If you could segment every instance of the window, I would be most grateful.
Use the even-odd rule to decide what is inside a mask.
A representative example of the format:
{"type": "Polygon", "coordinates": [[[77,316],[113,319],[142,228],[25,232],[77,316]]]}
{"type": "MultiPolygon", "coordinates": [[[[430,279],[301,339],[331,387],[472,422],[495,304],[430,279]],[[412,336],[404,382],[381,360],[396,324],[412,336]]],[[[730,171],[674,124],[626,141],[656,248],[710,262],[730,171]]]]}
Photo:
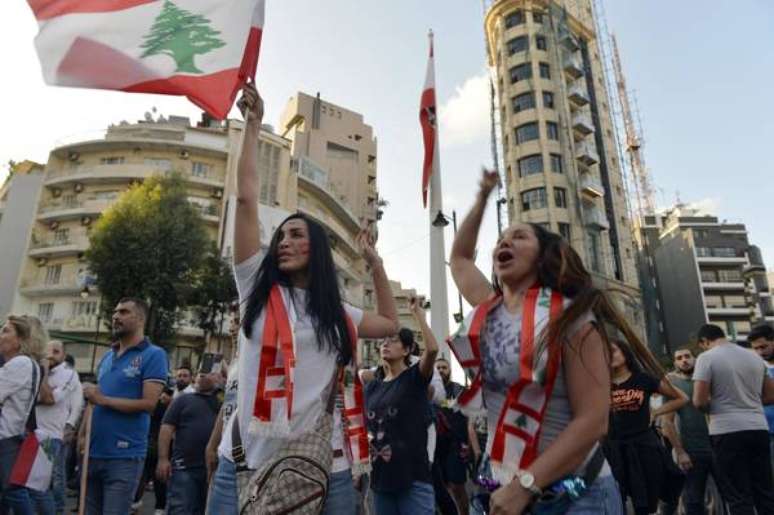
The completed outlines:
{"type": "Polygon", "coordinates": [[[47,323],[51,321],[53,314],[53,303],[42,303],[38,305],[38,317],[43,323],[47,323]]]}
{"type": "Polygon", "coordinates": [[[725,295],[723,298],[724,302],[724,306],[728,308],[743,308],[748,307],[744,296],[736,295],[725,295]]]}
{"type": "Polygon", "coordinates": [[[535,98],[533,92],[529,92],[517,96],[512,99],[512,106],[514,114],[525,110],[535,108],[535,98]]]}
{"type": "Polygon", "coordinates": [[[559,132],[557,123],[553,122],[546,122],[547,138],[554,140],[559,140],[559,132]]]}
{"type": "Polygon", "coordinates": [[[572,240],[571,239],[571,228],[570,224],[559,222],[558,225],[559,232],[563,238],[564,238],[568,241],[572,240]]]}
{"type": "Polygon", "coordinates": [[[696,247],[696,253],[697,257],[710,257],[712,256],[712,252],[710,248],[706,247],[696,247]]]}
{"type": "Polygon", "coordinates": [[[529,40],[527,36],[519,36],[508,41],[507,46],[509,55],[514,55],[515,53],[527,51],[529,47],[529,40]]]}
{"type": "Polygon", "coordinates": [[[159,158],[145,158],[144,162],[146,166],[151,167],[155,169],[165,171],[171,169],[171,160],[167,159],[159,158]]]}
{"type": "Polygon", "coordinates": [[[695,238],[698,239],[706,239],[709,235],[709,231],[705,229],[693,229],[692,231],[695,238]]]}
{"type": "Polygon", "coordinates": [[[192,167],[192,176],[197,177],[206,177],[210,174],[212,167],[211,165],[203,162],[194,161],[191,163],[192,167]]]}
{"type": "Polygon", "coordinates": [[[118,191],[99,191],[94,193],[95,200],[113,200],[117,198],[119,193],[118,191]]]}
{"type": "Polygon", "coordinates": [[[525,191],[521,193],[522,209],[524,211],[535,209],[545,208],[547,205],[546,192],[545,188],[541,187],[525,191]]]}
{"type": "Polygon", "coordinates": [[[125,159],[124,157],[120,156],[113,156],[109,157],[105,157],[100,159],[100,164],[105,165],[112,165],[123,164],[125,159]]]}
{"type": "Polygon", "coordinates": [[[61,275],[62,265],[53,265],[46,268],[46,272],[45,285],[54,285],[59,284],[61,275]]]}
{"type": "Polygon", "coordinates": [[[701,280],[704,282],[715,282],[716,280],[716,274],[714,270],[702,270],[701,273],[701,280]]]}
{"type": "Polygon", "coordinates": [[[519,81],[528,79],[532,77],[532,70],[531,63],[525,63],[514,67],[510,69],[510,73],[511,83],[515,83],[519,81]]]}
{"type": "Polygon", "coordinates": [[[519,169],[519,176],[522,177],[538,174],[543,172],[543,160],[542,155],[536,154],[519,159],[518,163],[519,169]]]}
{"type": "Polygon", "coordinates": [[[566,191],[564,188],[554,188],[554,200],[556,208],[567,208],[566,191]]]}
{"type": "Polygon", "coordinates": [[[722,297],[717,295],[705,295],[705,306],[708,308],[718,308],[722,307],[722,297]]]}
{"type": "Polygon", "coordinates": [[[550,73],[550,67],[548,63],[541,63],[543,62],[539,63],[539,73],[540,77],[545,79],[549,79],[551,78],[550,73]]]}
{"type": "Polygon", "coordinates": [[[61,245],[67,244],[69,241],[69,231],[68,227],[63,229],[59,229],[54,232],[54,243],[61,245]]]}
{"type": "Polygon", "coordinates": [[[718,257],[738,257],[735,249],[731,247],[717,247],[713,249],[713,256],[718,257]]]}
{"type": "Polygon", "coordinates": [[[72,303],[72,316],[74,317],[84,315],[94,315],[96,312],[97,301],[78,301],[72,303]]]}
{"type": "Polygon", "coordinates": [[[539,50],[546,51],[547,49],[547,41],[545,36],[541,36],[539,35],[537,36],[536,37],[536,48],[539,50]]]}
{"type": "Polygon", "coordinates": [[[558,154],[550,154],[550,164],[552,172],[562,174],[563,172],[562,156],[558,154]]]}
{"type": "Polygon", "coordinates": [[[730,269],[725,270],[718,270],[718,275],[720,282],[741,282],[743,279],[742,274],[740,270],[730,269]]]}
{"type": "Polygon", "coordinates": [[[554,94],[551,92],[544,91],[542,94],[543,103],[543,107],[549,109],[553,109],[554,107],[554,94]]]}
{"type": "Polygon", "coordinates": [[[524,124],[516,128],[516,143],[523,143],[528,141],[535,140],[539,138],[539,128],[537,122],[529,122],[531,123],[524,124]]]}
{"type": "Polygon", "coordinates": [[[541,24],[543,23],[543,19],[544,13],[539,11],[533,11],[532,14],[533,22],[537,24],[541,24]]]}
{"type": "Polygon", "coordinates": [[[600,242],[599,233],[595,231],[589,231],[588,234],[587,244],[588,264],[592,271],[597,272],[601,272],[600,261],[600,242]]]}
{"type": "Polygon", "coordinates": [[[505,19],[505,27],[510,28],[524,23],[524,13],[520,9],[509,14],[505,19]]]}

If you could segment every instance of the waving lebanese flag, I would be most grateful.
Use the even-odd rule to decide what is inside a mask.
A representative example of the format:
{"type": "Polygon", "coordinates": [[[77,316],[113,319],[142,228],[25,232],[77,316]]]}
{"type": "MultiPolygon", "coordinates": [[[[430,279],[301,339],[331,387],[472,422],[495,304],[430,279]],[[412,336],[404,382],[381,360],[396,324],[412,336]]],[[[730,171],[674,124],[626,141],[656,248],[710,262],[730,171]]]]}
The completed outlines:
{"type": "Polygon", "coordinates": [[[254,77],[263,27],[265,0],[27,0],[39,24],[40,31],[35,41],[46,84],[186,96],[194,103],[216,118],[221,119],[227,116],[238,90],[248,77],[254,77]]]}
{"type": "Polygon", "coordinates": [[[425,151],[423,167],[422,186],[422,191],[423,207],[427,207],[427,197],[430,179],[437,161],[436,156],[438,143],[437,132],[437,128],[434,55],[433,40],[432,30],[429,35],[430,41],[429,57],[427,67],[425,85],[421,97],[419,118],[422,130],[425,151]]]}

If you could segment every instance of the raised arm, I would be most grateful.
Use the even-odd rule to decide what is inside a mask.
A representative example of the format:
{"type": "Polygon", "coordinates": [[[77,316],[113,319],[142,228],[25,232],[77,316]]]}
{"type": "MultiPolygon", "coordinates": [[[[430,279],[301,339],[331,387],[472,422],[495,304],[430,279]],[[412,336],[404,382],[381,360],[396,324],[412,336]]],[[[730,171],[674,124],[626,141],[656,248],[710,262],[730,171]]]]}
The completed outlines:
{"type": "Polygon", "coordinates": [[[377,313],[364,312],[358,331],[360,338],[382,338],[396,334],[399,328],[398,316],[392,291],[381,259],[373,246],[373,239],[365,229],[358,236],[357,241],[364,259],[371,269],[376,299],[377,313]]]}
{"type": "Polygon", "coordinates": [[[243,142],[237,166],[237,200],[234,224],[234,263],[239,264],[258,252],[260,248],[260,226],[258,220],[259,178],[257,169],[258,155],[258,139],[264,111],[263,101],[252,84],[247,84],[243,89],[243,95],[238,104],[246,119],[243,142]]]}
{"type": "Polygon", "coordinates": [[[421,330],[425,343],[425,347],[419,362],[419,371],[426,379],[430,379],[435,370],[435,363],[439,348],[436,339],[427,323],[425,310],[421,306],[417,298],[410,299],[410,308],[421,330]]]}
{"type": "Polygon", "coordinates": [[[491,172],[483,170],[480,188],[473,207],[463,220],[453,242],[450,258],[450,267],[453,279],[459,291],[468,303],[475,306],[486,300],[492,291],[491,285],[484,274],[477,268],[475,263],[476,245],[487,201],[491,192],[497,184],[499,179],[496,172],[491,172]]]}

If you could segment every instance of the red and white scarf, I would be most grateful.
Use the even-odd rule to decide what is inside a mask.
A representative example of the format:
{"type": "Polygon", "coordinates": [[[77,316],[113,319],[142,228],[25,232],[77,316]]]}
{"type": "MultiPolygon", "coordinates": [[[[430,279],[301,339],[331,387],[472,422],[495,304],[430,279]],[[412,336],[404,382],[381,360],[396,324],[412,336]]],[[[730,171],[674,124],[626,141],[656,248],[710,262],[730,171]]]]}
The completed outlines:
{"type": "MultiPolygon", "coordinates": [[[[257,387],[249,431],[258,435],[277,437],[289,435],[295,382],[296,346],[289,310],[290,306],[279,286],[275,285],[271,290],[268,301],[265,306],[265,319],[260,341],[261,348],[257,387]]],[[[363,389],[357,373],[357,329],[349,316],[345,312],[352,348],[352,357],[349,364],[342,369],[338,377],[338,387],[344,398],[343,423],[345,449],[354,473],[367,472],[370,468],[367,434],[365,425],[363,389]]]]}
{"type": "MultiPolygon", "coordinates": [[[[537,457],[541,430],[546,408],[561,367],[561,347],[558,341],[540,344],[550,322],[556,320],[570,301],[557,292],[536,285],[527,291],[523,305],[519,362],[519,379],[509,389],[494,432],[490,431],[487,447],[494,476],[502,484],[508,484],[518,471],[526,469],[537,457]]],[[[457,403],[464,413],[471,415],[479,415],[485,412],[482,391],[482,365],[480,345],[487,317],[502,301],[502,297],[492,297],[475,308],[462,323],[456,334],[449,338],[448,343],[467,375],[473,378],[470,386],[459,396],[457,403]]]]}

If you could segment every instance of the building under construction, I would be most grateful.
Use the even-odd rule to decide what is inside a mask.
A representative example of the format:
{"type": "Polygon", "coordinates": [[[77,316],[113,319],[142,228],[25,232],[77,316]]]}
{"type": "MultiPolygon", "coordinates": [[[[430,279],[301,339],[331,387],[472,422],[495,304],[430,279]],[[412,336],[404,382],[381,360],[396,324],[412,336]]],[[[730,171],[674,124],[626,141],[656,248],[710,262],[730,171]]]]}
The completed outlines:
{"type": "Polygon", "coordinates": [[[593,0],[499,0],[485,3],[485,27],[489,63],[492,68],[494,99],[493,122],[503,161],[497,164],[504,177],[503,203],[507,206],[508,220],[538,223],[566,237],[581,256],[600,286],[624,292],[622,298],[628,319],[644,331],[632,214],[627,202],[627,188],[612,110],[615,88],[606,63],[610,62],[604,17],[593,0]]]}

